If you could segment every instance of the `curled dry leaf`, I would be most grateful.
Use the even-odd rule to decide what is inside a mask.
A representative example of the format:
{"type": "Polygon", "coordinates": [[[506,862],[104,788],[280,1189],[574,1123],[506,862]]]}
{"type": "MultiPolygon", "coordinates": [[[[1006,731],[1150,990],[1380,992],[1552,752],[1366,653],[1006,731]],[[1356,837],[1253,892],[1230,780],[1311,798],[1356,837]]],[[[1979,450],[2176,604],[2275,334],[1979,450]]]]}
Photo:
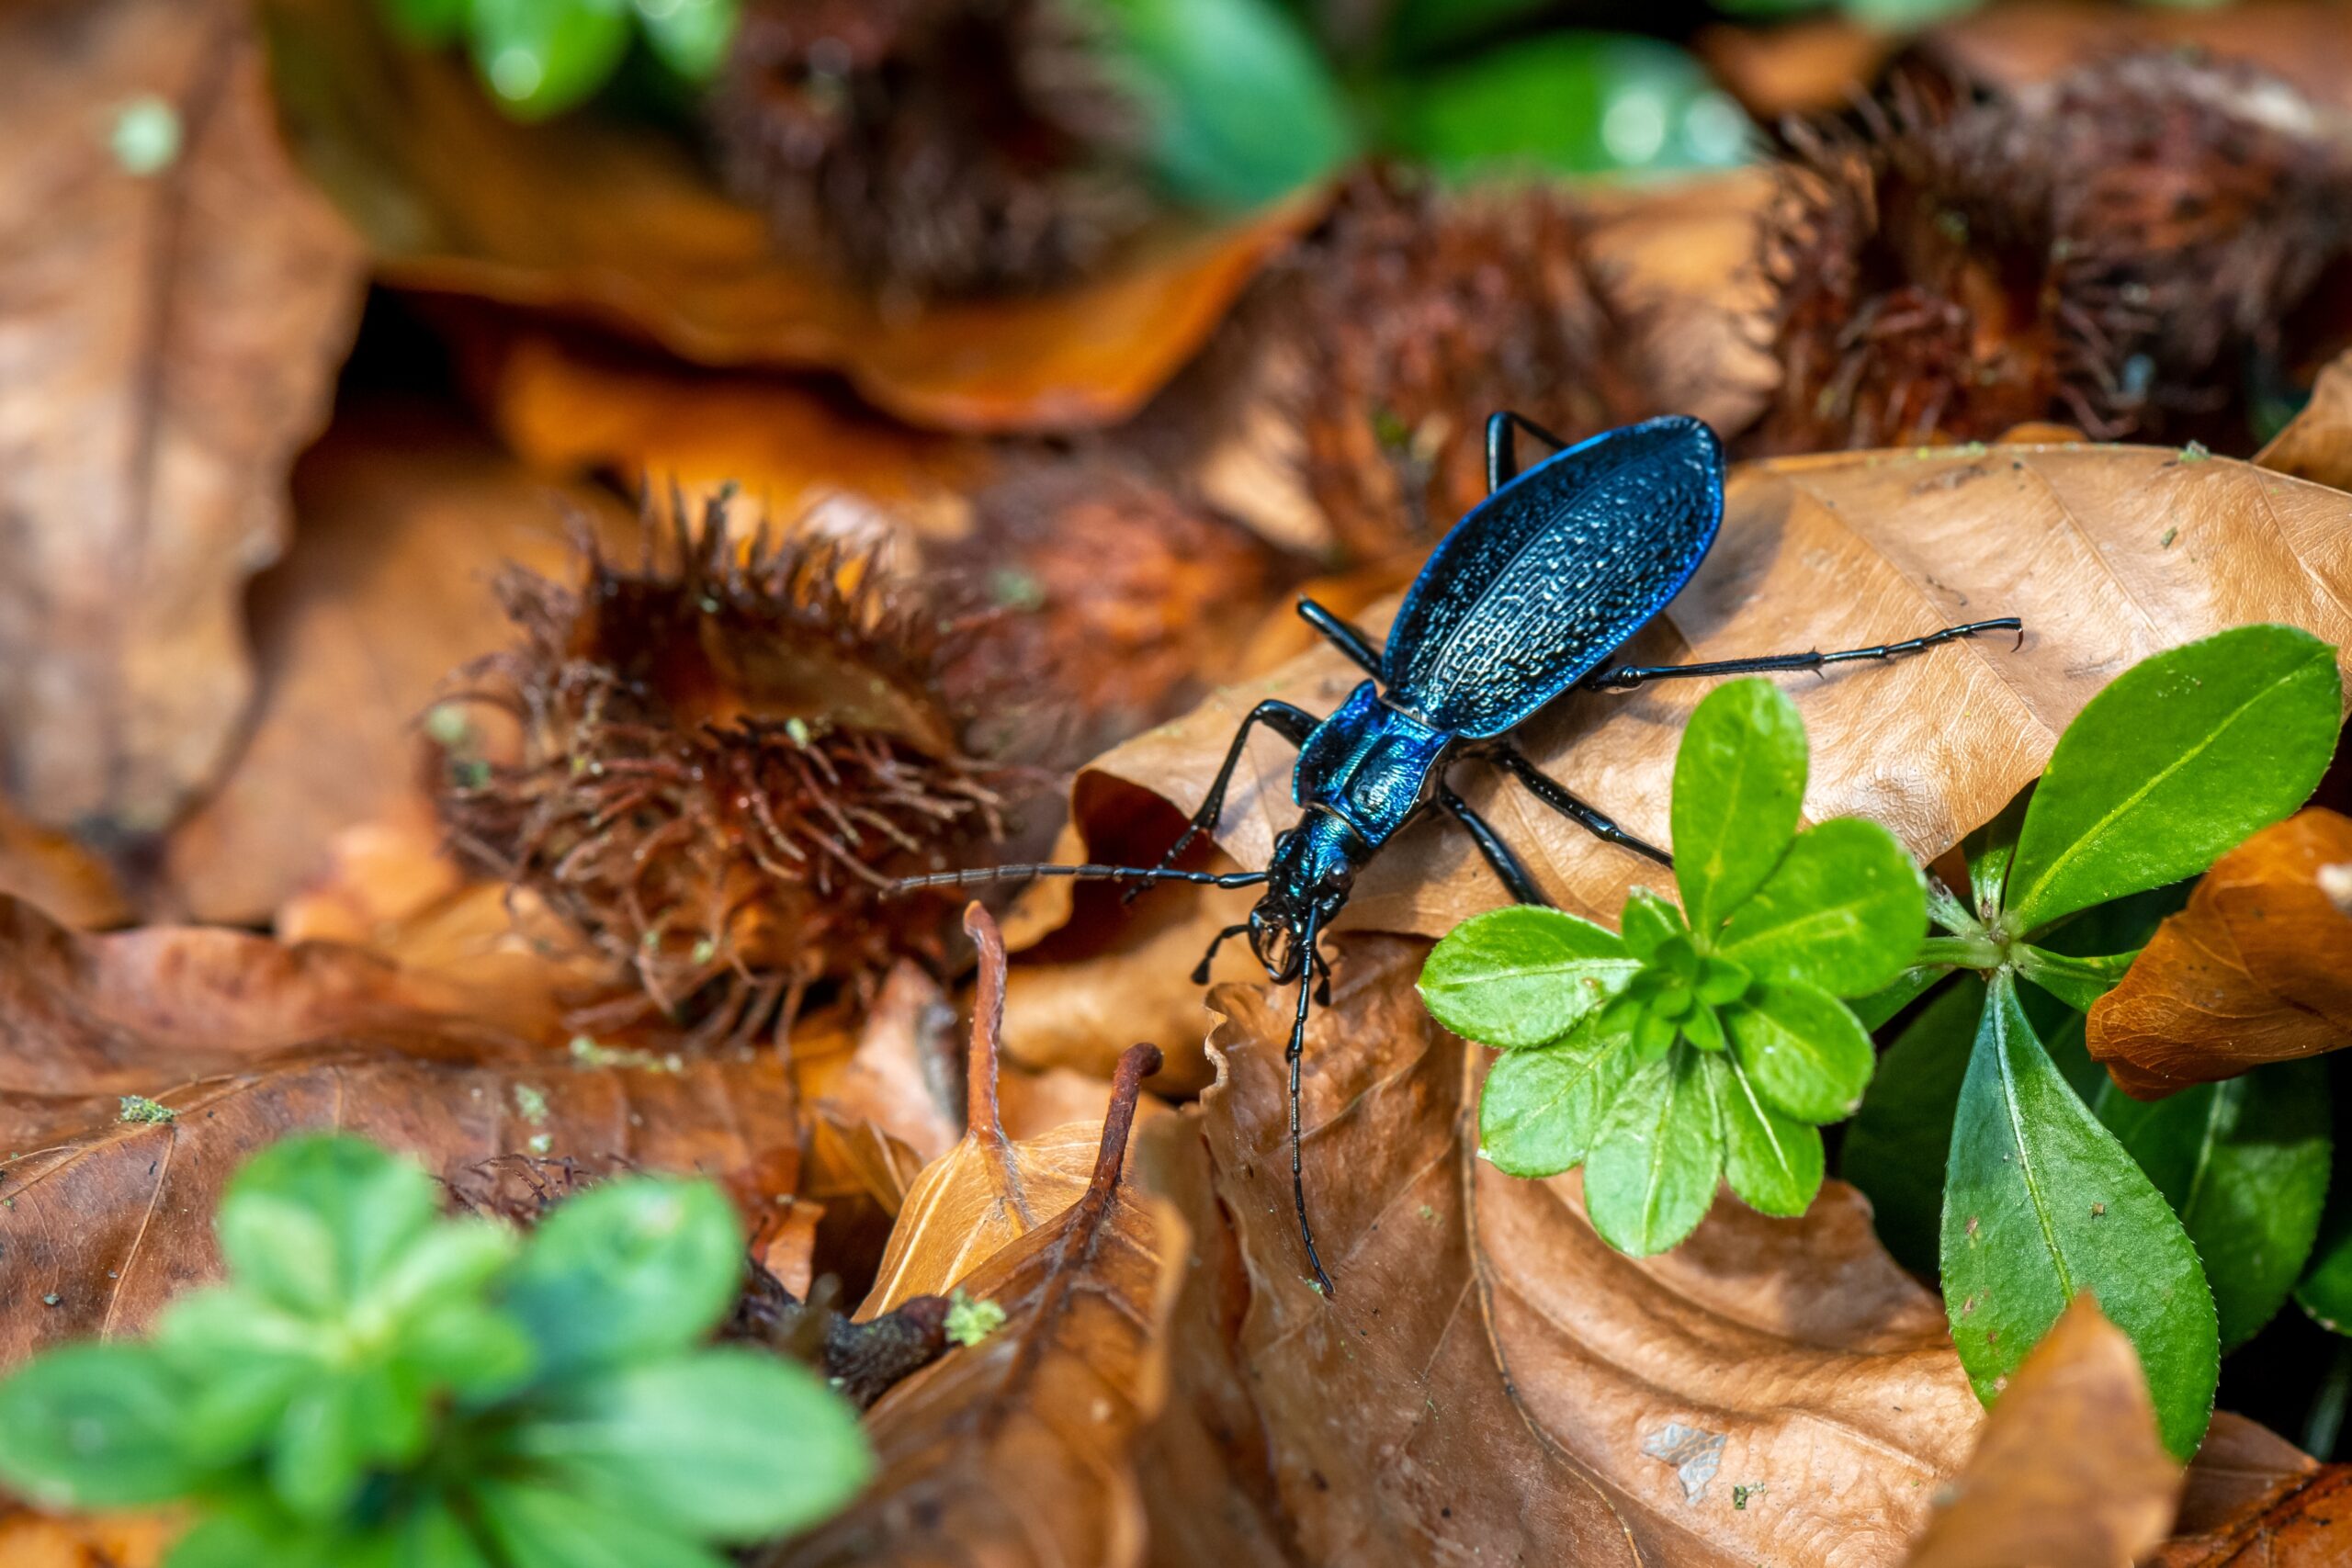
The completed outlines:
{"type": "Polygon", "coordinates": [[[0,1560],[16,1568],[158,1568],[184,1526],[181,1518],[166,1514],[53,1517],[14,1506],[0,1514],[0,1560]]]}
{"type": "MultiPolygon", "coordinates": [[[[1881,821],[1925,862],[1995,815],[2043,768],[2059,732],[2106,682],[2143,656],[2245,621],[2285,621],[2352,648],[2352,496],[2230,461],[2146,448],[2068,446],[1863,453],[1749,463],[1733,470],[1722,535],[1694,579],[1623,654],[1642,664],[1870,646],[1969,619],[2017,614],[2025,623],[2021,645],[1998,635],[1895,662],[1783,677],[1808,730],[1812,761],[1805,807],[1814,819],[1851,813],[1881,821]]],[[[1268,695],[1329,713],[1363,676],[1329,648],[1216,695],[1195,711],[1097,760],[1073,788],[1074,814],[1094,858],[1157,853],[1159,844],[1118,841],[1120,824],[1140,820],[1138,791],[1190,811],[1203,796],[1244,713],[1268,695]]],[[[1644,838],[1665,842],[1672,757],[1689,712],[1711,684],[1695,681],[1565,698],[1521,731],[1525,750],[1551,776],[1644,838]]],[[[1433,819],[1407,829],[1358,881],[1341,925],[1437,936],[1506,897],[1465,834],[1433,819]]],[[[1629,886],[1657,884],[1664,874],[1633,854],[1603,844],[1486,770],[1463,767],[1454,781],[1562,908],[1611,921],[1629,886]]],[[[1235,778],[1217,840],[1239,865],[1263,866],[1274,831],[1291,819],[1292,750],[1261,731],[1235,778]]],[[[1384,607],[1364,620],[1377,633],[1394,612],[1384,607]]]]}
{"type": "Polygon", "coordinates": [[[967,908],[964,925],[980,951],[980,965],[968,1061],[967,1132],[955,1146],[925,1167],[906,1192],[872,1290],[855,1315],[868,1320],[917,1295],[947,1293],[959,1280],[1000,1251],[1072,1206],[1085,1190],[1102,1130],[1100,1122],[1073,1122],[1017,1142],[1004,1131],[999,1101],[999,1056],[1004,1010],[1006,955],[994,919],[977,902],[967,908]]]}
{"type": "Polygon", "coordinates": [[[1313,197],[1224,227],[1156,230],[1081,284],[1035,298],[892,309],[775,251],[761,215],[723,197],[708,175],[668,140],[581,116],[537,128],[506,121],[458,60],[390,44],[357,0],[268,0],[279,98],[309,169],[369,237],[382,275],[397,285],[585,314],[650,338],[686,358],[708,364],[835,368],[873,403],[914,423],[964,431],[1087,426],[1116,423],[1134,412],[1193,353],[1264,258],[1315,214],[1313,197]]]}
{"type": "Polygon", "coordinates": [[[558,489],[503,457],[454,419],[401,404],[352,409],[296,468],[293,496],[302,529],[286,562],[255,589],[255,648],[264,673],[258,713],[220,787],[175,829],[166,846],[164,886],[154,897],[175,916],[243,924],[264,921],[302,884],[331,874],[335,834],[356,824],[390,818],[426,794],[431,756],[419,725],[449,671],[505,641],[510,630],[490,580],[507,562],[564,577],[576,570],[575,526],[618,549],[635,546],[639,524],[607,496],[584,486],[558,489]]]}
{"type": "Polygon", "coordinates": [[[237,931],[156,929],[113,936],[74,936],[13,903],[0,909],[0,1363],[69,1337],[136,1332],[169,1297],[218,1273],[210,1220],[225,1180],[258,1147],[297,1130],[343,1128],[408,1151],[446,1179],[507,1154],[606,1158],[650,1168],[701,1171],[724,1179],[749,1208],[794,1192],[800,1165],[792,1083],[775,1057],[605,1066],[560,1057],[448,1016],[382,959],[326,945],[289,948],[237,931]],[[169,1117],[120,1103],[132,1093],[161,1104],[169,1117]]]}
{"type": "Polygon", "coordinates": [[[2352,355],[2346,355],[2324,367],[2314,383],[2309,402],[2252,459],[2257,466],[2342,490],[2352,490],[2352,355]]]}
{"type": "Polygon", "coordinates": [[[71,834],[38,826],[0,797],[0,895],[29,902],[71,927],[93,929],[126,923],[132,913],[112,869],[71,834]]]}
{"type": "Polygon", "coordinates": [[[2212,1529],[2177,1537],[2143,1561],[2141,1568],[2330,1568],[2352,1559],[2352,1465],[2313,1466],[2310,1474],[2278,1489],[2265,1503],[2212,1529]]]}
{"type": "Polygon", "coordinates": [[[6,343],[0,397],[0,515],[7,518],[8,567],[0,585],[0,783],[37,821],[142,834],[157,830],[218,767],[254,689],[242,631],[244,579],[277,556],[285,537],[284,477],[295,453],[325,420],[335,368],[353,333],[363,281],[358,244],[289,164],[273,121],[261,51],[243,6],[230,0],[43,0],[11,7],[0,23],[0,141],[25,151],[0,174],[0,339],[6,343]],[[169,117],[175,153],[152,167],[121,131],[127,105],[169,117]]]}
{"type": "Polygon", "coordinates": [[[2127,1093],[2143,1100],[2157,1099],[2189,1085],[2233,1077],[2264,1063],[2308,1056],[2352,1045],[2352,918],[2322,886],[2329,868],[2352,863],[2352,818],[2315,807],[2260,831],[2219,859],[2201,879],[2181,913],[2166,919],[2118,986],[2091,1008],[2085,1036],[2089,1049],[2127,1093]]]}
{"type": "Polygon", "coordinates": [[[1133,1456],[1139,1432],[1159,1410],[1167,1390],[1165,1331],[1188,1249],[1185,1227],[1167,1202],[1136,1193],[1121,1176],[1142,1077],[1158,1066],[1156,1049],[1138,1044],[1124,1056],[1090,1178],[1080,1199],[1060,1215],[996,1253],[965,1281],[969,1293],[1002,1307],[1008,1321],[994,1332],[895,1387],[870,1414],[866,1426],[879,1460],[879,1474],[856,1504],[812,1534],[754,1559],[763,1568],[813,1568],[821,1564],[983,1562],[1012,1568],[1136,1568],[1145,1560],[1145,1523],[1133,1456]]]}
{"type": "Polygon", "coordinates": [[[1907,1568],[2017,1568],[2028,1564],[2116,1564],[2136,1560],[2165,1539],[2182,1475],[2157,1436],[2153,1404],[2132,1341],[2102,1315],[2088,1292],[2078,1296],[2017,1371],[1995,1405],[1966,1467],[1949,1487],[1908,1561],[1907,1568]]]}
{"type": "Polygon", "coordinates": [[[1802,1220],[1770,1220],[1727,1200],[1678,1251],[1641,1260],[1616,1254],[1590,1228],[1574,1177],[1536,1183],[1505,1177],[1477,1156],[1474,1106],[1487,1055],[1435,1028],[1414,989],[1427,943],[1359,937],[1341,950],[1329,1008],[1317,1011],[1307,1038],[1303,1113],[1307,1196],[1338,1294],[1328,1301],[1308,1285],[1289,1194],[1284,1051],[1292,1012],[1284,991],[1224,987],[1216,997],[1229,1017],[1213,1040],[1226,1079],[1202,1100],[1216,1190],[1236,1228],[1251,1292],[1237,1333],[1280,1498],[1307,1562],[1509,1561],[1532,1538],[1564,1562],[1734,1566],[1759,1561],[1856,1564],[1892,1562],[1918,1529],[1935,1482],[1954,1472],[1983,1416],[1950,1344],[1941,1307],[1879,1248],[1860,1197],[1833,1181],[1802,1220]]]}

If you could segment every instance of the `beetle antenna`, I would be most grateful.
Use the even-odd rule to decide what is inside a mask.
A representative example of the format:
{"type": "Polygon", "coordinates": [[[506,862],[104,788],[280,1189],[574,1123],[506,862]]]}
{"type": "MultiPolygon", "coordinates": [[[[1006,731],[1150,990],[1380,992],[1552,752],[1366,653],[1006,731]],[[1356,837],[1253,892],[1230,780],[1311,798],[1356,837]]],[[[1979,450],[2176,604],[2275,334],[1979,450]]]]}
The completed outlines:
{"type": "Polygon", "coordinates": [[[999,881],[1035,877],[1058,877],[1095,880],[1141,879],[1147,883],[1163,880],[1232,888],[1263,884],[1269,877],[1265,871],[1222,874],[1141,867],[1051,863],[1010,865],[924,874],[892,882],[888,891],[894,894],[932,887],[966,887],[999,881]]]}
{"type": "Polygon", "coordinates": [[[1306,1032],[1316,979],[1315,949],[1316,931],[1311,914],[1305,923],[1301,940],[1308,960],[1302,964],[1295,1018],[1286,1054],[1289,1080],[1289,1129],[1295,1203],[1301,1237],[1316,1285],[1328,1301],[1335,1296],[1335,1287],[1319,1258],[1307,1213],[1303,1177],[1301,1121],[1300,1116],[1301,1070],[1306,1032]]]}

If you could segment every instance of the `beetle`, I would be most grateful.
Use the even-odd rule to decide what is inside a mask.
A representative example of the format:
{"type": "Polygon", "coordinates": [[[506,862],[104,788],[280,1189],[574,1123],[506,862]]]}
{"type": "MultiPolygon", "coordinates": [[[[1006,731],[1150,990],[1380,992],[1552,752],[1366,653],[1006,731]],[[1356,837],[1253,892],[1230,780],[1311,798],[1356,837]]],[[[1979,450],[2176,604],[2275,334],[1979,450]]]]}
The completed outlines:
{"type": "Polygon", "coordinates": [[[1685,586],[1716,539],[1724,503],[1724,465],[1720,439],[1699,419],[1667,415],[1567,444],[1514,412],[1493,413],[1485,431],[1488,495],[1444,536],[1407,592],[1383,645],[1308,597],[1296,610],[1367,676],[1335,711],[1322,717],[1275,698],[1259,703],[1244,718],[1199,808],[1157,866],[1019,865],[910,877],[898,887],[964,886],[1004,877],[1044,875],[1265,887],[1246,921],[1219,932],[1193,976],[1203,984],[1219,944],[1242,933],[1272,982],[1300,986],[1286,1055],[1294,1198],[1306,1260],[1321,1291],[1332,1292],[1308,1220],[1301,1153],[1300,1069],[1312,992],[1328,1003],[1329,965],[1316,945],[1346,904],[1357,875],[1405,826],[1433,807],[1459,821],[1514,899],[1548,902],[1509,846],[1447,781],[1454,762],[1478,760],[1518,780],[1538,800],[1606,841],[1668,866],[1671,856],[1627,831],[1537,768],[1510,740],[1517,728],[1569,690],[1624,691],[1658,680],[1807,670],[1853,660],[1890,659],[1992,630],[2023,631],[2017,616],[1973,622],[1874,647],[1661,666],[1610,666],[1614,654],[1685,586]],[[1262,725],[1299,748],[1292,791],[1301,818],[1276,837],[1264,870],[1227,874],[1175,870],[1172,864],[1202,832],[1214,832],[1251,730],[1262,725]],[[1552,455],[1519,472],[1515,432],[1549,446],[1552,455]]]}

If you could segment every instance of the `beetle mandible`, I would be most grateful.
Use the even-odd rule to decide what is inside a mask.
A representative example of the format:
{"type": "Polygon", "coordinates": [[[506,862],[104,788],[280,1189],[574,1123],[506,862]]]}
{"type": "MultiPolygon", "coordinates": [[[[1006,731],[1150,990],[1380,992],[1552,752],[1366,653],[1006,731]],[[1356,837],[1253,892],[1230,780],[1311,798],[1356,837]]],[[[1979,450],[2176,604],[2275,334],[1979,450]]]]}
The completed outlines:
{"type": "Polygon", "coordinates": [[[1725,482],[1721,442],[1704,423],[1683,415],[1657,418],[1570,445],[1510,411],[1493,413],[1487,425],[1487,496],[1444,536],[1408,592],[1382,645],[1311,599],[1301,598],[1297,612],[1368,676],[1329,716],[1269,698],[1245,716],[1200,807],[1158,866],[1019,865],[910,877],[898,887],[967,886],[1004,877],[1044,875],[1266,887],[1246,921],[1219,932],[1193,976],[1202,984],[1220,943],[1243,933],[1272,981],[1300,986],[1287,1054],[1293,1192],[1306,1261],[1320,1290],[1332,1292],[1308,1223],[1301,1156],[1300,1065],[1316,981],[1328,1003],[1329,966],[1316,944],[1347,902],[1356,875],[1409,822],[1434,807],[1462,823],[1514,899],[1547,903],[1510,847],[1446,780],[1453,762],[1478,760],[1518,779],[1537,799],[1605,840],[1668,866],[1669,855],[1625,830],[1535,767],[1510,741],[1511,731],[1568,690],[1625,691],[1656,680],[1817,669],[1837,662],[1894,658],[1988,630],[2022,630],[2016,616],[1973,622],[1875,647],[1663,666],[1607,668],[1612,656],[1683,588],[1713,545],[1722,520],[1725,482]],[[1299,747],[1292,790],[1302,818],[1275,838],[1266,869],[1221,874],[1171,869],[1193,840],[1216,827],[1251,728],[1261,724],[1299,747]],[[1554,449],[1523,474],[1517,469],[1514,428],[1554,449]]]}

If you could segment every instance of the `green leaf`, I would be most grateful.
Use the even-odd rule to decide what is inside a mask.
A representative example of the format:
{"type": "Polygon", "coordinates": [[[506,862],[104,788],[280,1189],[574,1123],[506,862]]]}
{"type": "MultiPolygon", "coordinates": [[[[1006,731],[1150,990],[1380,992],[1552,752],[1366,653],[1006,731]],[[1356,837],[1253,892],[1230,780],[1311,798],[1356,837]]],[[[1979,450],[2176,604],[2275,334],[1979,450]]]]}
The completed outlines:
{"type": "Polygon", "coordinates": [[[2218,1372],[2218,1320],[2196,1250],[2170,1207],[2131,1156],[2066,1085],[2043,1051],[2006,974],[1993,980],[1959,1104],[1951,1145],[1941,1237],[1943,1289],[1955,1343],[1979,1397],[1988,1403],[2079,1292],[2094,1291],[2104,1314],[2132,1338],[2140,1355],[2166,1447],[2184,1460],[2195,1450],[2210,1418],[2218,1372]]]}
{"type": "Polygon", "coordinates": [[[1765,1213],[1791,1217],[1804,1213],[1823,1180],[1825,1157],[1821,1135],[1815,1127],[1787,1117],[1763,1102],[1736,1058],[1716,1052],[1704,1058],[1723,1131],[1726,1178],[1734,1191],[1750,1206],[1765,1213]]]}
{"type": "Polygon", "coordinates": [[[1964,973],[1919,1009],[1880,1059],[1860,1109],[1843,1136],[1839,1175],[1871,1198],[1876,1233],[1899,1263],[1925,1278],[1937,1270],[1944,1186],[1953,1121],[1984,1007],[1986,986],[1976,975],[1964,973]]]}
{"type": "Polygon", "coordinates": [[[1820,824],[1799,835],[1784,858],[1753,896],[1735,909],[1716,942],[1717,951],[1763,981],[1804,981],[1838,997],[1870,995],[1894,983],[1917,955],[1927,932],[1926,886],[1922,874],[1892,835],[1877,824],[1857,818],[1838,818],[1820,824]]]}
{"type": "Polygon", "coordinates": [[[1819,1124],[1842,1119],[1857,1109],[1871,1074],[1875,1055],[1870,1036],[1851,1012],[1828,994],[1803,983],[1785,982],[1757,987],[1745,999],[1722,1009],[1721,1017],[1741,1065],[1763,1097],[1781,1112],[1819,1124]]]}
{"type": "Polygon", "coordinates": [[[1597,33],[1551,32],[1483,51],[1466,62],[1390,81],[1380,98],[1385,141],[1398,151],[1456,175],[1544,172],[1572,175],[1728,166],[1744,161],[1752,131],[1746,116],[1683,51],[1654,39],[1597,33]]]}
{"type": "Polygon", "coordinates": [[[854,1407],[805,1368],[772,1354],[744,1349],[719,1349],[596,1377],[571,1390],[547,1417],[528,1423],[515,1436],[514,1451],[531,1461],[534,1472],[652,1524],[700,1539],[747,1541],[807,1527],[831,1515],[855,1495],[875,1466],[854,1407]]]}
{"type": "Polygon", "coordinates": [[[2137,951],[2086,958],[2057,953],[2021,942],[2011,947],[2012,960],[2019,976],[2034,983],[2076,1010],[2086,1012],[2098,1000],[2119,983],[2137,954],[2137,951]]]}
{"type": "Polygon", "coordinates": [[[329,1372],[297,1389],[288,1404],[271,1444],[268,1468],[272,1493],[290,1513],[306,1521],[324,1522],[342,1511],[354,1496],[363,1477],[369,1437],[362,1418],[356,1379],[329,1372]]]}
{"type": "Polygon", "coordinates": [[[668,1355],[693,1346],[711,1329],[735,1299],[744,1265],[744,1240],[733,1210],[718,1188],[709,1182],[642,1177],[609,1181],[569,1199],[553,1210],[536,1230],[511,1280],[504,1305],[540,1348],[542,1377],[560,1378],[584,1370],[668,1355]]]}
{"type": "Polygon", "coordinates": [[[729,1568],[726,1560],[691,1540],[624,1509],[566,1489],[539,1483],[491,1480],[479,1482],[470,1489],[483,1526],[499,1549],[505,1568],[729,1568]]]}
{"type": "Polygon", "coordinates": [[[1481,1151],[1496,1168],[1514,1177],[1537,1178],[1555,1175],[1583,1162],[1601,1118],[1634,1069],[1628,1041],[1622,1035],[1602,1033],[1589,1018],[1562,1043],[1506,1053],[1496,1061],[1483,1087],[1480,1103],[1481,1151]]]}
{"type": "Polygon", "coordinates": [[[223,1255],[233,1280],[295,1314],[316,1316],[338,1312],[369,1292],[435,1221],[434,1184],[420,1168],[364,1140],[338,1135],[310,1135],[283,1140],[251,1159],[229,1183],[215,1223],[223,1255]]]}
{"type": "Polygon", "coordinates": [[[462,31],[468,12],[469,0],[378,0],[377,9],[401,41],[413,48],[435,47],[453,41],[462,31]]]}
{"type": "Polygon", "coordinates": [[[627,51],[630,34],[627,0],[471,0],[471,53],[480,76],[509,116],[523,120],[541,120],[582,103],[606,82],[627,51]]]}
{"type": "Polygon", "coordinates": [[[1731,913],[1764,884],[1796,836],[1808,760],[1803,726],[1790,699],[1766,682],[1747,678],[1722,685],[1697,705],[1680,742],[1673,778],[1670,817],[1676,874],[1690,929],[1709,940],[1731,913]]]}
{"type": "Polygon", "coordinates": [[[2107,1082],[2096,1102],[2096,1111],[2170,1202],[2203,1261],[2217,1311],[2223,1353],[2251,1338],[2282,1305],[2301,1275],[2317,1234],[2331,1171],[2327,1064],[2311,1059],[2263,1066],[2236,1078],[2196,1086],[2156,1103],[2141,1103],[2107,1082]]]}
{"type": "Polygon", "coordinates": [[[1101,0],[1098,10],[1108,26],[1115,80],[1143,107],[1153,172],[1169,193],[1180,200],[1236,210],[1262,205],[1325,176],[1353,154],[1355,136],[1337,85],[1314,45],[1293,18],[1268,0],[1101,0]]]}
{"type": "Polygon", "coordinates": [[[1489,911],[1459,924],[1438,943],[1426,964],[1418,987],[1433,1018],[1463,1037],[1502,1047],[1533,1046],[1559,1039],[1627,984],[1642,967],[1619,937],[1590,922],[1558,910],[1521,905],[1489,911]]]}
{"type": "Polygon", "coordinates": [[[1494,33],[1504,25],[1549,7],[1553,0],[1402,0],[1388,16],[1385,31],[1385,52],[1391,60],[1403,60],[1440,53],[1494,33]]]}
{"type": "Polygon", "coordinates": [[[200,1477],[178,1438],[176,1411],[185,1384],[144,1346],[85,1343],[51,1351],[34,1359],[0,1383],[0,1482],[41,1506],[52,1508],[96,1508],[143,1506],[165,1501],[189,1493],[200,1477]]]}
{"type": "Polygon", "coordinates": [[[2102,690],[2067,728],[2029,804],[2006,890],[2008,928],[2022,935],[2075,910],[2193,875],[2254,831],[2288,815],[2310,796],[2333,754],[2341,716],[2341,683],[2333,649],[2305,631],[2284,626],[2251,626],[2227,631],[2144,660],[2102,690]]]}
{"type": "Polygon", "coordinates": [[[708,80],[723,62],[739,21],[740,0],[630,0],[650,46],[660,59],[686,82],[700,83],[708,80]]]}
{"type": "Polygon", "coordinates": [[[1874,1031],[1886,1024],[1946,976],[1954,972],[1950,965],[1922,964],[1905,968],[1893,984],[1868,996],[1850,999],[1848,1005],[1866,1029],[1874,1031]]]}
{"type": "Polygon", "coordinates": [[[1649,1065],[1627,1082],[1607,1112],[1585,1165],[1585,1192],[1590,1219],[1599,1234],[1617,1250],[1638,1258],[1667,1250],[1683,1240],[1705,1214],[1714,1196],[1724,1150],[1713,1101],[1699,1053],[1683,1046],[1649,1065]]]}
{"type": "Polygon", "coordinates": [[[2034,785],[2029,784],[1991,821],[1964,837],[1962,845],[1977,916],[1987,924],[1996,919],[2002,908],[2018,840],[2034,785]]]}
{"type": "Polygon", "coordinates": [[[1652,889],[1638,886],[1628,893],[1621,916],[1621,931],[1625,947],[1635,956],[1645,961],[1652,959],[1665,943],[1675,938],[1686,936],[1688,930],[1679,909],[1669,900],[1652,889]]]}
{"type": "Polygon", "coordinates": [[[2352,1335],[2352,1161],[2335,1161],[2321,1228],[2305,1273],[2293,1293],[2298,1303],[2319,1325],[2339,1334],[2352,1335]]]}

